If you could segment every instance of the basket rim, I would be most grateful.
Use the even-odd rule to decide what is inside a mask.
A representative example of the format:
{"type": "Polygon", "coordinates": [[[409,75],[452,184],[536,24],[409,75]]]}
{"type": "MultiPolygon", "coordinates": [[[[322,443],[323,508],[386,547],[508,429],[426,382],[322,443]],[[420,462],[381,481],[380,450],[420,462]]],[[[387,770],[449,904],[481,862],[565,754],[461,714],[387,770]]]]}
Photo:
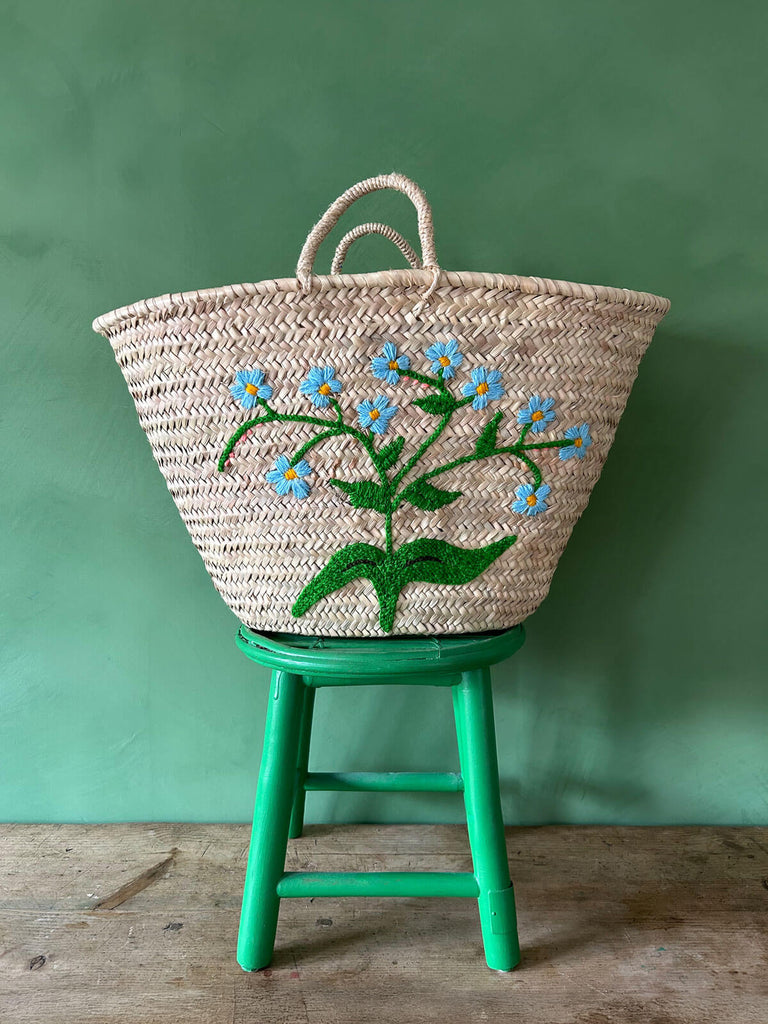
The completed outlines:
{"type": "MultiPolygon", "coordinates": [[[[92,326],[97,333],[107,334],[126,322],[148,318],[165,319],[202,303],[210,307],[209,312],[222,307],[235,298],[241,300],[250,296],[282,293],[310,295],[314,292],[348,288],[392,287],[407,288],[424,288],[433,277],[430,270],[399,269],[358,274],[318,275],[313,277],[311,293],[304,293],[298,278],[281,278],[166,294],[134,302],[101,315],[93,321],[92,326]]],[[[441,271],[439,284],[432,300],[435,304],[446,287],[456,288],[516,291],[530,295],[552,295],[623,304],[647,312],[660,321],[670,308],[670,300],[656,294],[609,286],[585,284],[544,278],[469,271],[441,271]]]]}

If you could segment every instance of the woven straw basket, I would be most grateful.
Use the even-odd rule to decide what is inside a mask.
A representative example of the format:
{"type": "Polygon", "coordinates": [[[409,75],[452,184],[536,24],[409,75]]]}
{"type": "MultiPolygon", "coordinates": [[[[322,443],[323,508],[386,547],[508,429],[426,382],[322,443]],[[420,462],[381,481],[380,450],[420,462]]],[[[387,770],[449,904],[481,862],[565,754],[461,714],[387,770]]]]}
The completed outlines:
{"type": "Polygon", "coordinates": [[[347,636],[475,632],[512,627],[533,612],[546,595],[557,562],[603,466],[641,358],[669,304],[664,298],[622,289],[485,273],[442,271],[437,264],[430,207],[420,187],[399,174],[388,174],[356,184],[335,201],[308,235],[293,278],[167,295],[128,306],[98,318],[93,327],[109,339],[170,492],[220,594],[243,623],[260,630],[347,636]],[[417,207],[421,260],[402,237],[384,224],[364,224],[343,236],[328,276],[312,276],[318,246],[348,207],[364,194],[386,187],[402,191],[417,207]],[[354,275],[341,274],[344,256],[355,239],[376,231],[397,244],[411,269],[354,275]]]}

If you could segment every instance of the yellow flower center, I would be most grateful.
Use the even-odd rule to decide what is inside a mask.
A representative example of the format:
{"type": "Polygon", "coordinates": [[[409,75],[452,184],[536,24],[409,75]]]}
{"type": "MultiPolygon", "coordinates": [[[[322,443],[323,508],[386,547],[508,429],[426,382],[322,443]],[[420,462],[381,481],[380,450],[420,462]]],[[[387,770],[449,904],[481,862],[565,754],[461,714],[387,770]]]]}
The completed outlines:
{"type": "Polygon", "coordinates": [[[487,383],[481,382],[476,386],[476,391],[478,395],[483,395],[487,393],[489,389],[487,383]]]}
{"type": "Polygon", "coordinates": [[[388,368],[391,370],[396,370],[399,368],[396,360],[391,360],[388,364],[388,368]]]}
{"type": "Polygon", "coordinates": [[[375,420],[379,418],[380,414],[379,410],[374,407],[369,411],[369,417],[371,420],[375,420]]]}
{"type": "Polygon", "coordinates": [[[530,494],[526,499],[526,503],[531,507],[535,506],[537,503],[537,499],[535,494],[530,494]]]}
{"type": "Polygon", "coordinates": [[[318,393],[324,396],[330,394],[332,389],[328,383],[323,383],[318,389],[318,393]]]}
{"type": "Polygon", "coordinates": [[[575,447],[580,448],[583,444],[583,439],[580,437],[578,437],[574,439],[573,443],[575,447]]]}
{"type": "Polygon", "coordinates": [[[297,479],[298,475],[295,470],[291,466],[284,474],[285,480],[292,480],[297,479]]]}
{"type": "Polygon", "coordinates": [[[253,395],[258,395],[258,387],[252,383],[245,384],[245,390],[248,394],[253,395]]]}
{"type": "Polygon", "coordinates": [[[439,358],[439,362],[443,367],[447,367],[451,365],[451,361],[450,357],[444,355],[439,358]]]}
{"type": "Polygon", "coordinates": [[[538,410],[532,413],[531,418],[532,422],[537,422],[543,419],[544,415],[542,411],[538,410]]]}

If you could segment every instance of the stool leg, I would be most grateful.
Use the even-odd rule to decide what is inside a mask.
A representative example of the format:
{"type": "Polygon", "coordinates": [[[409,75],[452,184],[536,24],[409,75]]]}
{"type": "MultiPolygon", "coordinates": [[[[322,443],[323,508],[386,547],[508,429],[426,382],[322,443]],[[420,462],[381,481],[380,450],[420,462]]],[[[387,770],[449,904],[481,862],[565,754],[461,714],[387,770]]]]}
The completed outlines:
{"type": "Polygon", "coordinates": [[[460,687],[457,685],[452,687],[452,691],[453,705],[460,769],[465,761],[462,708],[460,694],[460,687]]]}
{"type": "Polygon", "coordinates": [[[252,833],[245,882],[239,932],[237,959],[243,970],[254,971],[267,966],[272,956],[280,902],[275,888],[284,870],[289,824],[294,795],[299,738],[303,705],[304,684],[301,676],[275,671],[273,673],[266,719],[264,744],[256,796],[252,833]]]}
{"type": "Polygon", "coordinates": [[[289,838],[297,838],[301,836],[303,831],[306,793],[304,786],[307,773],[315,694],[315,687],[305,686],[304,691],[302,716],[300,732],[296,781],[296,788],[289,830],[289,838]]]}
{"type": "Polygon", "coordinates": [[[455,688],[455,709],[467,821],[475,875],[480,889],[478,900],[482,933],[487,964],[492,969],[509,971],[519,963],[520,958],[514,897],[509,871],[501,810],[490,670],[486,668],[466,672],[455,688]]]}

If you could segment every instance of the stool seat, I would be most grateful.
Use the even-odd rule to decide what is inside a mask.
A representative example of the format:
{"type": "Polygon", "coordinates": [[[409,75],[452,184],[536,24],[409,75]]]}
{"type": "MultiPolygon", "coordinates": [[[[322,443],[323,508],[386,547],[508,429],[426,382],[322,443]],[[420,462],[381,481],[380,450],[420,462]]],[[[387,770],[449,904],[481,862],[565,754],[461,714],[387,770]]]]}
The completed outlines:
{"type": "Polygon", "coordinates": [[[510,970],[520,961],[514,895],[509,874],[500,802],[490,667],[515,653],[525,641],[523,626],[501,633],[436,637],[340,638],[258,633],[242,625],[235,642],[248,658],[273,669],[238,941],[238,962],[248,972],[266,967],[272,958],[280,898],[339,896],[460,896],[477,898],[487,964],[493,969],[510,970]],[[474,872],[285,872],[284,867],[288,839],[302,835],[306,791],[462,792],[464,798],[474,872]],[[452,687],[461,772],[308,772],[308,762],[315,694],[322,687],[393,683],[452,687]]]}
{"type": "MultiPolygon", "coordinates": [[[[381,684],[381,677],[410,676],[415,686],[424,683],[421,677],[426,673],[438,678],[430,679],[430,685],[452,685],[439,678],[446,674],[493,665],[514,654],[523,644],[525,637],[524,626],[519,625],[511,630],[491,633],[421,638],[411,636],[379,638],[314,637],[280,633],[260,634],[244,626],[240,627],[236,640],[237,646],[251,659],[271,668],[323,677],[335,677],[333,682],[325,680],[322,685],[349,685],[345,680],[353,679],[356,686],[367,677],[375,678],[381,684]]],[[[397,678],[397,684],[407,683],[408,679],[397,678]]]]}

